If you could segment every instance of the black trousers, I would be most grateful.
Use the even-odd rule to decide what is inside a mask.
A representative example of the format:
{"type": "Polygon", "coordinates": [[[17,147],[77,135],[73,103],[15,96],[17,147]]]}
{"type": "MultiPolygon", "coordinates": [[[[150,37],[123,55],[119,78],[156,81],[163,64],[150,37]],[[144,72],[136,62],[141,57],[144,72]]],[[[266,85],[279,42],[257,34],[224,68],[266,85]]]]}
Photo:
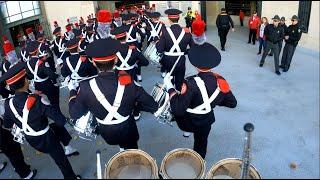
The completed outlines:
{"type": "Polygon", "coordinates": [[[193,148],[196,152],[200,154],[203,159],[205,158],[207,151],[207,146],[208,138],[211,128],[211,126],[205,126],[201,128],[200,128],[195,131],[194,132],[194,148],[193,148]]]}
{"type": "Polygon", "coordinates": [[[229,29],[218,29],[218,34],[220,38],[220,40],[221,48],[225,48],[225,44],[227,39],[227,35],[229,31],[229,29]]]}
{"type": "Polygon", "coordinates": [[[284,47],[284,48],[281,61],[281,66],[283,66],[285,71],[289,70],[292,59],[296,48],[294,45],[286,43],[284,47]]]}
{"type": "Polygon", "coordinates": [[[30,166],[26,164],[24,160],[24,156],[22,152],[20,144],[14,141],[13,140],[13,136],[12,136],[10,131],[3,129],[0,127],[1,128],[0,132],[1,140],[1,145],[0,147],[2,151],[8,158],[14,168],[15,172],[21,177],[19,178],[24,178],[28,176],[31,172],[30,166]]]}
{"type": "Polygon", "coordinates": [[[176,121],[179,128],[184,131],[189,132],[193,132],[194,134],[194,148],[193,146],[194,151],[195,151],[200,154],[202,158],[205,158],[207,150],[208,137],[211,129],[211,125],[202,126],[200,127],[196,127],[192,124],[190,120],[184,118],[180,118],[176,117],[176,121]]]}
{"type": "Polygon", "coordinates": [[[249,38],[248,43],[251,43],[251,41],[254,45],[256,41],[256,37],[257,29],[250,29],[249,32],[249,38]]]}
{"type": "Polygon", "coordinates": [[[27,140],[32,147],[39,151],[47,154],[53,159],[55,163],[58,167],[63,175],[65,179],[76,179],[76,176],[68,159],[61,144],[60,144],[62,136],[57,132],[53,131],[57,129],[52,129],[51,127],[55,127],[55,124],[50,124],[50,128],[49,131],[44,135],[40,137],[34,137],[26,136],[27,140]]]}
{"type": "Polygon", "coordinates": [[[69,133],[65,127],[63,127],[59,126],[54,123],[52,123],[49,125],[50,127],[53,131],[55,135],[59,142],[60,141],[64,146],[68,146],[70,142],[72,139],[71,135],[69,133]]]}
{"type": "Polygon", "coordinates": [[[243,25],[243,19],[240,19],[240,23],[242,27],[243,25]]]}
{"type": "MultiPolygon", "coordinates": [[[[172,82],[173,80],[173,84],[175,85],[176,90],[181,91],[182,85],[184,80],[185,74],[185,70],[186,72],[185,66],[184,68],[180,68],[176,70],[172,73],[173,77],[172,82]]],[[[168,71],[167,69],[167,72],[170,72],[170,70],[168,71]]]]}
{"type": "Polygon", "coordinates": [[[266,42],[266,46],[261,59],[260,62],[260,64],[264,64],[265,60],[265,59],[267,55],[270,50],[273,50],[274,54],[274,59],[275,71],[279,71],[279,47],[278,43],[273,44],[272,42],[268,41],[266,42]]]}

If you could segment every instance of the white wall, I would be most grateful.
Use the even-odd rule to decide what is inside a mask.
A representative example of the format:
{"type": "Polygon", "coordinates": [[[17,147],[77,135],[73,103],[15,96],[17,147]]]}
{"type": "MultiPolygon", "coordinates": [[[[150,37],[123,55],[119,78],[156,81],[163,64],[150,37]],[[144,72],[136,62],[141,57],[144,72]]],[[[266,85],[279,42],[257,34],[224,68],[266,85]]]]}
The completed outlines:
{"type": "Polygon", "coordinates": [[[51,32],[52,32],[54,27],[53,24],[54,21],[57,21],[63,32],[65,31],[65,26],[67,23],[67,19],[70,17],[77,16],[79,20],[81,16],[86,20],[88,15],[92,13],[94,13],[94,5],[93,1],[44,1],[44,6],[48,23],[50,24],[51,32]]]}
{"type": "MultiPolygon", "coordinates": [[[[263,1],[262,4],[262,17],[264,16],[268,18],[270,23],[271,22],[273,21],[271,20],[276,14],[280,16],[280,19],[283,15],[286,19],[286,23],[287,25],[291,25],[291,21],[290,20],[293,15],[298,15],[299,3],[299,1],[263,1]]],[[[312,5],[309,24],[309,28],[308,33],[303,33],[299,45],[310,49],[319,51],[319,1],[312,1],[312,5]]]]}

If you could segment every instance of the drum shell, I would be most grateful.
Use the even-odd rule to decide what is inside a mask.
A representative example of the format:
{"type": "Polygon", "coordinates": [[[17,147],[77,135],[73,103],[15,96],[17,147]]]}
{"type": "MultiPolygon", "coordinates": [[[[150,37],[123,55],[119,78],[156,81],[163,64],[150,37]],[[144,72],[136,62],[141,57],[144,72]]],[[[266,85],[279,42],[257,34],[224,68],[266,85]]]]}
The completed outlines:
{"type": "MultiPolygon", "coordinates": [[[[194,158],[198,160],[201,167],[199,167],[200,169],[200,171],[195,179],[204,179],[205,176],[206,164],[205,160],[196,152],[190,149],[184,148],[179,148],[174,150],[173,150],[166,154],[166,155],[163,159],[161,163],[160,171],[160,175],[161,175],[163,179],[173,179],[167,174],[166,169],[166,165],[168,161],[169,163],[170,158],[172,158],[175,156],[173,155],[179,156],[185,154],[192,154],[194,158]]],[[[186,178],[188,179],[192,178],[190,177],[191,178],[186,178]]]]}
{"type": "MultiPolygon", "coordinates": [[[[232,176],[230,173],[230,177],[238,179],[240,179],[241,173],[241,168],[242,160],[238,158],[227,158],[219,161],[211,167],[206,176],[206,179],[213,179],[214,176],[221,175],[229,175],[227,174],[222,174],[218,173],[218,169],[224,165],[229,164],[233,164],[234,168],[238,168],[233,172],[232,176]],[[236,177],[231,177],[234,176],[236,177]]],[[[251,164],[250,163],[249,174],[250,179],[262,179],[261,176],[255,167],[251,164]]]]}
{"type": "MultiPolygon", "coordinates": [[[[147,160],[151,167],[151,177],[148,179],[157,179],[159,178],[158,173],[158,167],[156,161],[147,153],[141,150],[135,149],[129,149],[121,152],[119,152],[112,157],[105,166],[104,173],[104,179],[112,179],[116,178],[112,176],[112,172],[110,171],[114,171],[114,170],[119,168],[119,167],[120,165],[117,166],[118,168],[112,168],[113,164],[118,163],[120,162],[117,162],[122,160],[118,158],[120,158],[129,157],[126,159],[132,159],[132,156],[139,156],[140,158],[142,157],[146,158],[143,160],[147,160]]],[[[123,162],[121,163],[127,163],[125,162],[121,161],[123,162]]]]}

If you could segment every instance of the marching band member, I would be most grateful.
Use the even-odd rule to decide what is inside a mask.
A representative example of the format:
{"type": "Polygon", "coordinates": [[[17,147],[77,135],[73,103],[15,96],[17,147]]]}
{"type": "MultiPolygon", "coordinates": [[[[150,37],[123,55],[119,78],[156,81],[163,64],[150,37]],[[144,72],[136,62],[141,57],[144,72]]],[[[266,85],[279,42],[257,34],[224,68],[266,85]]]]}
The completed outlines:
{"type": "Polygon", "coordinates": [[[178,126],[181,130],[194,133],[194,150],[200,154],[204,159],[206,155],[207,143],[207,139],[211,129],[211,126],[215,120],[213,109],[216,105],[232,108],[236,107],[237,101],[231,91],[227,82],[223,77],[216,73],[211,72],[211,69],[219,65],[221,58],[219,51],[212,45],[208,43],[204,43],[204,44],[191,47],[188,53],[188,56],[191,64],[197,68],[199,74],[186,78],[183,82],[181,88],[181,94],[176,92],[170,78],[166,76],[164,79],[164,83],[170,95],[170,103],[171,109],[178,126]]]}
{"type": "Polygon", "coordinates": [[[120,12],[117,10],[115,10],[113,14],[112,26],[113,30],[114,28],[122,26],[122,19],[120,15],[120,12]]]}
{"type": "MultiPolygon", "coordinates": [[[[137,50],[135,46],[128,46],[126,43],[126,29],[123,27],[118,27],[120,28],[115,28],[112,32],[112,33],[118,41],[119,40],[122,45],[120,48],[119,52],[116,53],[118,60],[115,66],[116,72],[118,75],[120,71],[124,71],[128,73],[134,81],[134,82],[137,86],[141,86],[137,81],[137,77],[136,75],[137,71],[137,67],[145,66],[149,66],[149,61],[145,58],[141,52],[137,50]]],[[[133,113],[134,117],[135,120],[139,120],[139,119],[141,115],[137,105],[133,113]]]]}
{"type": "Polygon", "coordinates": [[[168,16],[171,26],[162,31],[160,38],[155,37],[159,40],[156,46],[158,53],[164,53],[164,57],[160,60],[166,72],[170,72],[170,71],[178,57],[181,56],[179,61],[172,74],[173,76],[173,81],[176,88],[179,92],[181,90],[181,86],[185,75],[185,58],[184,54],[186,53],[188,44],[190,47],[194,44],[190,32],[188,28],[181,28],[178,22],[180,17],[181,11],[177,9],[167,9],[165,12],[168,16]]]}
{"type": "Polygon", "coordinates": [[[31,28],[27,28],[26,31],[27,35],[29,39],[27,40],[27,44],[28,43],[35,40],[35,36],[33,32],[33,29],[31,28]]]}
{"type": "MultiPolygon", "coordinates": [[[[19,39],[20,53],[19,58],[20,60],[25,62],[29,60],[29,54],[26,50],[27,42],[26,36],[22,36],[24,37],[18,38],[19,39]]],[[[20,36],[22,35],[20,34],[19,34],[20,36]]]]}
{"type": "MultiPolygon", "coordinates": [[[[149,18],[150,16],[151,22],[148,18],[147,23],[147,36],[148,44],[149,46],[150,42],[157,40],[155,37],[159,37],[158,38],[161,36],[162,32],[165,28],[165,26],[163,22],[159,21],[161,14],[158,12],[152,12],[154,13],[149,13],[149,18]]],[[[161,75],[164,79],[165,74],[166,76],[166,71],[163,64],[162,66],[162,62],[164,61],[160,61],[161,67],[160,72],[161,70],[161,75]]]]}
{"type": "Polygon", "coordinates": [[[71,80],[80,80],[86,77],[89,77],[97,74],[97,70],[89,60],[84,56],[80,56],[79,51],[79,40],[81,40],[77,38],[73,38],[66,43],[66,46],[71,55],[64,60],[61,70],[61,75],[64,77],[70,76],[71,80]]]}
{"type": "Polygon", "coordinates": [[[58,58],[57,63],[57,65],[62,63],[61,60],[64,59],[69,56],[69,52],[67,52],[66,53],[64,44],[68,41],[63,37],[61,35],[61,27],[57,27],[53,32],[54,38],[53,45],[54,43],[53,51],[57,58],[58,58]],[[59,59],[59,58],[61,58],[60,62],[59,59]]]}
{"type": "Polygon", "coordinates": [[[58,126],[64,127],[67,119],[54,107],[44,104],[40,96],[34,94],[30,94],[27,92],[29,87],[29,82],[26,78],[25,62],[20,62],[11,68],[0,78],[0,82],[5,82],[11,89],[15,91],[15,96],[6,100],[5,105],[4,124],[5,128],[12,128],[15,123],[23,132],[28,143],[34,148],[39,151],[50,155],[60,169],[65,179],[66,178],[75,179],[79,177],[75,175],[71,166],[60,143],[61,141],[64,145],[68,140],[66,134],[60,132],[58,126]],[[48,117],[56,122],[49,125],[48,121],[48,117]]]}
{"type": "Polygon", "coordinates": [[[54,59],[53,54],[50,48],[50,41],[49,41],[45,38],[43,33],[39,32],[38,32],[36,36],[37,41],[39,42],[39,48],[38,46],[39,53],[39,57],[41,58],[45,56],[47,56],[46,62],[47,61],[49,63],[50,69],[54,72],[56,72],[55,63],[54,59]]]}
{"type": "Polygon", "coordinates": [[[85,51],[85,49],[88,43],[85,40],[85,35],[84,37],[81,30],[73,30],[73,31],[75,35],[75,37],[79,39],[78,47],[80,57],[81,56],[86,56],[85,51]]]}
{"type": "Polygon", "coordinates": [[[141,87],[135,85],[132,81],[130,75],[123,71],[121,71],[117,76],[113,70],[118,58],[116,54],[119,51],[120,45],[119,41],[110,38],[95,41],[88,45],[85,51],[89,58],[91,56],[95,66],[98,68],[99,72],[98,77],[93,78],[90,80],[80,82],[80,86],[78,91],[76,90],[78,85],[77,83],[71,83],[67,86],[70,90],[69,109],[70,116],[74,119],[78,119],[90,111],[98,122],[97,130],[97,134],[100,134],[107,143],[111,145],[118,145],[124,149],[138,149],[138,143],[139,135],[135,120],[133,119],[132,112],[137,102],[141,106],[141,110],[153,113],[157,110],[158,105],[150,95],[141,87]]]}
{"type": "Polygon", "coordinates": [[[93,26],[86,26],[86,33],[85,42],[89,43],[88,44],[93,42],[94,40],[94,34],[95,36],[93,26]]]}
{"type": "Polygon", "coordinates": [[[19,58],[18,58],[16,53],[15,50],[14,46],[13,46],[6,36],[3,36],[3,49],[5,53],[6,59],[9,63],[13,65],[14,64],[16,64],[19,60],[19,58]]]}
{"type": "Polygon", "coordinates": [[[97,22],[96,35],[94,36],[94,40],[103,39],[109,38],[111,29],[112,16],[111,12],[107,10],[99,10],[98,13],[97,18],[97,22]]]}
{"type": "Polygon", "coordinates": [[[73,31],[72,33],[72,29],[73,25],[69,23],[70,24],[68,24],[65,26],[66,30],[65,34],[64,32],[64,37],[67,41],[73,38],[74,36],[73,31]]]}

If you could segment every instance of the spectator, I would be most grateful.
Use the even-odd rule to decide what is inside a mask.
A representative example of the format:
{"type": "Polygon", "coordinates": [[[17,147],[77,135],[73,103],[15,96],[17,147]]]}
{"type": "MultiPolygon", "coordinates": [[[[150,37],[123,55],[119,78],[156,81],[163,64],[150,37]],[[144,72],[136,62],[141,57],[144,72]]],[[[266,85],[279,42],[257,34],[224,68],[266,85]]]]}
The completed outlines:
{"type": "Polygon", "coordinates": [[[250,17],[248,22],[249,32],[249,37],[248,44],[250,44],[252,40],[252,43],[254,46],[255,44],[257,31],[259,27],[260,23],[260,19],[257,15],[257,12],[255,12],[254,11],[253,16],[250,17]]]}
{"type": "Polygon", "coordinates": [[[262,17],[262,24],[260,25],[259,32],[259,50],[258,55],[261,54],[262,46],[263,48],[264,49],[265,49],[266,41],[266,36],[264,34],[264,30],[265,28],[268,24],[268,19],[266,17],[262,17]]]}
{"type": "Polygon", "coordinates": [[[243,22],[245,14],[244,13],[241,9],[240,11],[239,16],[241,26],[243,26],[243,22]]]}

